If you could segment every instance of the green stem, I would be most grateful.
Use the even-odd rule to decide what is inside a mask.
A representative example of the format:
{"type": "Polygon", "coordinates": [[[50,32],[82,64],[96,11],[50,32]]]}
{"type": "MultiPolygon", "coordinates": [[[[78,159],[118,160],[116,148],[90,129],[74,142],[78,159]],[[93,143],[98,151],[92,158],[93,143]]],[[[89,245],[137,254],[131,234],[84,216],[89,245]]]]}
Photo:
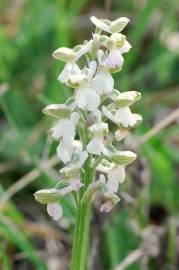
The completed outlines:
{"type": "Polygon", "coordinates": [[[89,239],[89,229],[90,225],[91,209],[91,201],[84,201],[83,199],[83,195],[89,184],[93,181],[94,173],[92,168],[91,167],[91,158],[89,157],[84,167],[85,171],[85,172],[82,177],[84,179],[81,179],[84,184],[84,189],[81,195],[81,197],[77,210],[77,217],[75,231],[74,235],[73,244],[72,257],[71,270],[86,270],[87,262],[87,255],[89,239]]]}
{"type": "Polygon", "coordinates": [[[88,202],[84,203],[81,203],[78,208],[77,215],[77,220],[74,237],[73,246],[72,259],[71,270],[85,270],[86,268],[87,260],[87,256],[89,237],[89,230],[90,220],[91,208],[91,204],[88,202]]]}

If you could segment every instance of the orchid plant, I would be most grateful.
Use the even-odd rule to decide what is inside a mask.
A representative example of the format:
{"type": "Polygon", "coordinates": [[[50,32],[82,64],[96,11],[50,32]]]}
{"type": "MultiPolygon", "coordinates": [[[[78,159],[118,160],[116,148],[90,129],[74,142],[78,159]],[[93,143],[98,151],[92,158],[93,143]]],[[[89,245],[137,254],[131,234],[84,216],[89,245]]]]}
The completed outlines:
{"type": "Polygon", "coordinates": [[[136,158],[136,154],[130,151],[123,151],[119,150],[119,143],[128,135],[129,131],[140,123],[143,118],[139,115],[131,112],[130,106],[141,98],[141,94],[137,91],[121,92],[114,88],[114,81],[112,74],[120,71],[124,63],[124,59],[123,55],[131,49],[130,43],[126,40],[126,36],[120,33],[128,25],[129,19],[125,17],[112,21],[97,18],[92,15],[91,20],[96,28],[91,40],[85,42],[71,49],[62,47],[53,52],[53,58],[65,62],[64,68],[57,79],[65,85],[74,89],[73,96],[68,99],[65,104],[50,104],[42,112],[55,118],[55,126],[49,131],[50,136],[58,142],[57,151],[57,155],[64,164],[64,167],[60,170],[61,178],[54,188],[39,190],[34,195],[36,200],[41,203],[47,205],[47,212],[54,220],[58,221],[63,216],[63,210],[59,200],[63,197],[72,194],[76,208],[76,223],[74,235],[71,268],[73,270],[84,270],[87,266],[87,255],[92,204],[96,197],[101,198],[101,204],[98,211],[105,212],[109,212],[120,200],[118,193],[119,185],[123,183],[125,179],[125,170],[127,165],[133,162],[136,158]]]}

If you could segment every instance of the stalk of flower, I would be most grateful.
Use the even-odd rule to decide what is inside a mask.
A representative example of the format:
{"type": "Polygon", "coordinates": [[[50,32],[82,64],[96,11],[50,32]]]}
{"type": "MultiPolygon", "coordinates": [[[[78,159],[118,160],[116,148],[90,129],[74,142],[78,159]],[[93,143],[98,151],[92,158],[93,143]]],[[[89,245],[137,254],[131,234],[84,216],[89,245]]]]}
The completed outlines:
{"type": "Polygon", "coordinates": [[[49,134],[52,138],[58,142],[56,150],[59,161],[62,161],[65,165],[59,172],[63,180],[59,180],[54,188],[37,191],[34,195],[37,201],[47,205],[47,212],[56,222],[62,217],[63,211],[60,199],[71,194],[75,199],[71,202],[76,204],[76,221],[73,244],[71,270],[85,270],[87,263],[87,252],[89,243],[89,232],[92,208],[92,202],[99,196],[102,200],[99,212],[109,212],[120,200],[118,194],[119,186],[125,181],[126,167],[136,159],[136,154],[130,151],[121,151],[117,142],[122,140],[128,135],[128,131],[138,125],[142,119],[140,115],[132,113],[130,107],[135,102],[140,99],[141,94],[136,91],[120,92],[114,88],[114,80],[112,74],[118,72],[122,69],[125,60],[123,55],[129,52],[131,46],[124,35],[121,32],[129,22],[128,18],[123,17],[113,21],[98,19],[92,15],[91,20],[96,27],[95,32],[89,41],[85,41],[82,45],[78,45],[72,49],[63,47],[58,49],[52,54],[55,59],[65,62],[64,68],[57,79],[68,87],[72,88],[73,94],[71,98],[67,100],[65,104],[51,104],[44,108],[43,112],[47,115],[54,118],[55,123],[49,134]],[[86,61],[83,67],[81,64],[85,61],[79,61],[82,57],[86,61]],[[96,178],[100,171],[100,179],[96,178]]]}

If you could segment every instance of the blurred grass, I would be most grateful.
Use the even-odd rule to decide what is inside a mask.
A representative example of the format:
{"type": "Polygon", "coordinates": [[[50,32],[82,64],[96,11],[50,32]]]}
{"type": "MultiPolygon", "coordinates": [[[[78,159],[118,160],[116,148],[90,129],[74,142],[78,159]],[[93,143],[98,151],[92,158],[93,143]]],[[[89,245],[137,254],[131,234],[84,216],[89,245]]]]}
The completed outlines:
{"type": "MultiPolygon", "coordinates": [[[[0,116],[0,135],[1,139],[0,150],[1,159],[0,168],[2,172],[1,185],[1,195],[14,183],[24,175],[35,168],[40,170],[40,176],[29,186],[19,192],[5,207],[0,216],[0,269],[23,269],[15,263],[14,256],[20,251],[26,255],[26,261],[34,264],[35,269],[47,269],[46,263],[36,254],[42,249],[49,253],[44,243],[42,248],[33,236],[20,229],[20,224],[27,220],[32,220],[38,223],[41,219],[45,224],[50,222],[45,213],[38,217],[35,213],[42,213],[38,205],[34,202],[32,194],[37,188],[54,186],[55,178],[54,171],[47,172],[40,168],[39,164],[55,154],[55,143],[50,142],[45,133],[51,124],[50,120],[43,116],[41,111],[45,104],[63,102],[70,94],[70,90],[60,84],[56,79],[63,65],[56,61],[52,60],[51,53],[60,46],[67,46],[72,47],[76,41],[82,42],[81,38],[88,38],[92,26],[79,25],[81,13],[88,21],[89,13],[104,12],[104,1],[98,1],[58,0],[48,1],[39,0],[9,1],[0,2],[2,9],[1,13],[0,40],[1,45],[0,58],[0,99],[1,103],[0,116]],[[36,210],[33,214],[34,206],[36,210]]],[[[144,120],[143,124],[134,132],[139,138],[158,121],[167,115],[178,106],[179,80],[178,74],[179,60],[179,51],[172,52],[161,37],[164,31],[175,32],[178,28],[178,6],[176,0],[167,1],[157,0],[133,0],[129,1],[112,1],[111,10],[112,16],[114,11],[120,15],[127,15],[132,21],[127,30],[128,40],[133,44],[133,50],[127,55],[123,71],[116,75],[116,88],[123,90],[139,89],[143,94],[143,99],[134,109],[142,113],[144,120]]],[[[139,248],[140,238],[135,233],[130,225],[131,220],[136,219],[141,226],[145,227],[150,223],[147,210],[151,204],[161,204],[169,213],[172,218],[177,218],[179,203],[178,170],[179,154],[178,125],[176,121],[139,148],[139,157],[145,157],[151,173],[151,179],[148,189],[148,200],[141,195],[142,187],[136,184],[134,179],[129,178],[123,190],[131,193],[136,185],[135,197],[137,202],[136,206],[129,205],[118,209],[105,219],[100,228],[102,232],[102,244],[99,253],[104,255],[101,263],[103,269],[112,269],[133,250],[139,248]]],[[[175,231],[172,226],[168,244],[169,254],[166,264],[172,267],[175,255],[175,231]]],[[[70,224],[74,224],[74,207],[69,198],[63,201],[64,214],[68,219],[70,224]]],[[[126,269],[130,270],[137,270],[141,266],[137,262],[126,269]]],[[[71,234],[71,225],[65,231],[71,234]]],[[[139,170],[136,181],[140,181],[140,172],[139,170]]],[[[151,269],[157,269],[156,263],[151,269]]],[[[59,169],[60,164],[54,168],[59,169]]],[[[95,226],[100,226],[96,222],[95,226]]]]}

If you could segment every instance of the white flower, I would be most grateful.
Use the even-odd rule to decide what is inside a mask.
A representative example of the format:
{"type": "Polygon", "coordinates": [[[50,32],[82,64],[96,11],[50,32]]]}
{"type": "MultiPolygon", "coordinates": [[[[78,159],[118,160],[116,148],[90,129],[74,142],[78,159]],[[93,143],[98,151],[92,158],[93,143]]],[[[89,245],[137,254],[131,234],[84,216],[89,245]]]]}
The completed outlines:
{"type": "Polygon", "coordinates": [[[127,128],[132,127],[136,125],[140,119],[139,120],[139,115],[133,114],[132,113],[129,107],[122,107],[114,111],[116,112],[112,113],[107,107],[103,106],[102,109],[103,114],[110,120],[115,123],[115,124],[120,125],[125,128],[127,128]]]}
{"type": "Polygon", "coordinates": [[[115,193],[119,190],[118,189],[119,184],[124,182],[125,178],[125,167],[121,165],[122,166],[116,166],[115,163],[111,162],[109,162],[104,160],[96,167],[97,171],[104,173],[107,175],[107,187],[111,192],[115,193]]]}
{"type": "Polygon", "coordinates": [[[75,100],[79,108],[83,110],[94,111],[97,109],[100,103],[100,96],[91,88],[87,86],[80,86],[76,91],[75,100]]]}
{"type": "Polygon", "coordinates": [[[97,155],[106,154],[107,150],[105,147],[104,140],[104,136],[108,131],[108,124],[104,123],[98,123],[100,124],[95,124],[90,127],[89,130],[93,135],[93,136],[92,140],[88,143],[87,148],[87,150],[89,153],[97,155]]]}
{"type": "Polygon", "coordinates": [[[63,214],[63,210],[60,204],[56,203],[50,203],[52,204],[47,204],[47,212],[49,215],[50,216],[54,219],[53,220],[57,221],[61,218],[63,214]]]}
{"type": "Polygon", "coordinates": [[[81,74],[81,71],[79,67],[75,62],[71,61],[67,63],[66,63],[63,70],[62,71],[58,77],[58,80],[63,83],[67,83],[66,82],[70,75],[79,74],[81,74]]]}
{"type": "Polygon", "coordinates": [[[110,170],[108,171],[107,176],[108,180],[107,181],[107,186],[109,189],[111,191],[115,193],[119,190],[118,189],[119,183],[123,183],[125,179],[125,170],[124,166],[115,166],[110,170]]]}
{"type": "Polygon", "coordinates": [[[100,20],[94,16],[92,16],[91,19],[92,23],[96,26],[102,30],[106,32],[111,33],[121,32],[125,27],[128,24],[129,20],[129,19],[125,17],[122,17],[116,20],[115,20],[112,22],[108,20],[100,20]]]}
{"type": "Polygon", "coordinates": [[[67,144],[73,140],[75,136],[76,132],[76,126],[78,122],[79,118],[79,114],[77,112],[73,112],[75,113],[72,113],[69,119],[68,118],[60,119],[57,124],[53,129],[52,127],[51,133],[52,131],[51,135],[53,138],[58,140],[58,139],[62,138],[64,142],[65,143],[67,144]]]}
{"type": "Polygon", "coordinates": [[[97,136],[98,135],[94,136],[92,140],[88,143],[87,147],[87,151],[92,154],[97,155],[102,155],[100,154],[105,152],[104,140],[103,137],[97,136]]]}
{"type": "Polygon", "coordinates": [[[78,166],[78,168],[81,168],[83,164],[86,160],[88,156],[88,154],[86,151],[82,151],[82,148],[81,143],[75,140],[71,141],[72,142],[65,143],[63,139],[58,146],[57,149],[57,155],[65,164],[70,161],[72,160],[72,156],[75,155],[77,156],[77,160],[75,163],[76,166],[78,166]]]}
{"type": "Polygon", "coordinates": [[[113,89],[114,85],[114,81],[113,78],[110,73],[106,68],[100,67],[95,76],[91,81],[91,87],[100,95],[107,94],[107,95],[111,93],[113,89]]]}
{"type": "Polygon", "coordinates": [[[85,44],[81,46],[79,50],[75,50],[75,47],[74,49],[64,48],[63,47],[58,49],[52,54],[54,58],[62,61],[66,62],[64,68],[58,77],[58,80],[63,83],[66,83],[67,80],[70,75],[79,74],[81,74],[81,71],[79,67],[76,63],[77,60],[85,54],[91,49],[92,41],[92,39],[85,44]]]}
{"type": "Polygon", "coordinates": [[[100,103],[100,97],[98,93],[90,86],[90,81],[92,77],[93,77],[96,70],[96,65],[98,64],[94,61],[91,61],[89,64],[89,68],[87,69],[86,80],[83,79],[80,83],[80,85],[78,89],[76,89],[75,98],[75,100],[79,108],[83,110],[92,111],[96,111],[100,103]]]}
{"type": "Polygon", "coordinates": [[[105,202],[101,205],[100,210],[100,212],[107,212],[111,211],[114,206],[120,201],[120,199],[117,195],[112,192],[108,191],[110,192],[108,192],[104,194],[105,202]]]}
{"type": "Polygon", "coordinates": [[[70,161],[71,161],[72,156],[74,147],[73,146],[72,142],[70,142],[66,143],[62,140],[58,146],[56,150],[57,150],[57,155],[61,161],[65,163],[65,164],[70,161]]]}
{"type": "Polygon", "coordinates": [[[134,116],[133,118],[133,115],[129,107],[122,107],[124,108],[119,108],[116,113],[115,115],[116,119],[118,119],[119,122],[123,124],[121,125],[126,128],[130,126],[134,126],[136,124],[136,120],[134,116]]]}

